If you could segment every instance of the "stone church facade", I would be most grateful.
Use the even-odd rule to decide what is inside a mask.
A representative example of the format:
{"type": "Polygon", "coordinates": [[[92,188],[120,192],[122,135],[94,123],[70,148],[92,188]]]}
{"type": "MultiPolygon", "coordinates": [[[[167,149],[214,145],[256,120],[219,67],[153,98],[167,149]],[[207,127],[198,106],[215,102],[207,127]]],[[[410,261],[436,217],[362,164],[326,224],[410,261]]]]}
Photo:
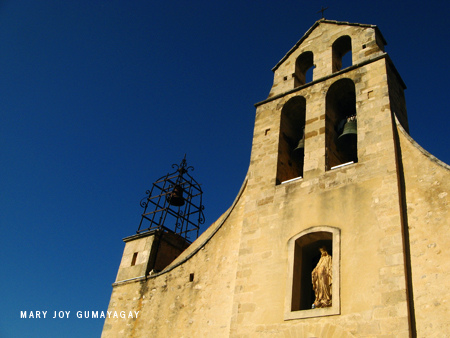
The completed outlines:
{"type": "Polygon", "coordinates": [[[317,21],[273,69],[274,81],[268,98],[257,104],[251,157],[247,176],[232,206],[187,248],[177,249],[176,239],[155,232],[143,233],[125,238],[125,249],[113,290],[108,311],[139,311],[137,318],[106,318],[102,337],[450,337],[450,258],[449,207],[450,167],[423,150],[408,134],[408,124],[404,91],[406,87],[388,55],[384,51],[385,40],[376,26],[323,20],[317,21]],[[312,307],[315,300],[311,274],[320,257],[320,248],[324,248],[331,257],[330,305],[312,307]],[[158,269],[153,268],[162,258],[154,256],[155,243],[165,237],[166,259],[158,269]]]}

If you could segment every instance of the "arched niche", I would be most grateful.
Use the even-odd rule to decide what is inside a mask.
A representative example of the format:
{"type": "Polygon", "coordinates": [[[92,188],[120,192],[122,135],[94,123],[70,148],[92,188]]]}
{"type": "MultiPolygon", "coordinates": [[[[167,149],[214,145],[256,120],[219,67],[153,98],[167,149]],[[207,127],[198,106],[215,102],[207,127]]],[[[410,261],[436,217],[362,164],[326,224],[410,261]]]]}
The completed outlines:
{"type": "Polygon", "coordinates": [[[306,99],[301,96],[297,96],[288,100],[284,105],[281,111],[279,140],[278,149],[278,156],[277,175],[276,180],[277,184],[281,184],[282,182],[303,176],[304,156],[304,134],[306,111],[306,99]]]}
{"type": "Polygon", "coordinates": [[[352,65],[352,51],[351,40],[350,36],[346,35],[340,37],[336,39],[332,46],[332,73],[336,72],[344,68],[346,68],[352,65]]]}
{"type": "Polygon", "coordinates": [[[308,82],[312,81],[312,73],[314,65],[314,57],[312,51],[308,51],[302,53],[297,59],[295,65],[295,76],[294,87],[298,87],[307,83],[308,82]]]}
{"type": "Polygon", "coordinates": [[[337,81],[330,86],[326,96],[326,165],[328,170],[344,164],[356,163],[358,161],[357,152],[357,131],[356,95],[354,82],[351,79],[345,78],[337,81]]]}
{"type": "Polygon", "coordinates": [[[340,229],[335,227],[325,226],[316,226],[305,230],[294,236],[288,242],[288,267],[287,292],[285,302],[285,320],[333,315],[340,313],[340,229]],[[315,298],[314,291],[312,287],[312,281],[311,274],[320,259],[321,254],[319,250],[320,247],[325,247],[328,253],[332,258],[332,276],[333,280],[332,289],[332,304],[330,307],[317,308],[311,308],[315,298]]]}

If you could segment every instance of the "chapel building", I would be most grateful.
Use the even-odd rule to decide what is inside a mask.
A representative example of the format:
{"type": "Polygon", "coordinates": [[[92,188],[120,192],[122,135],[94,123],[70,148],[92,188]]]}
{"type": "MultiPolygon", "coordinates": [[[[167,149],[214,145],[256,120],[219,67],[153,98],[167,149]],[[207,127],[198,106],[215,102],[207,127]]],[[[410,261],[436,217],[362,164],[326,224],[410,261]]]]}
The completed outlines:
{"type": "Polygon", "coordinates": [[[257,104],[250,164],[242,187],[230,208],[190,245],[173,234],[156,231],[143,232],[125,238],[125,249],[113,289],[108,311],[139,311],[137,318],[106,318],[102,337],[429,337],[446,337],[450,331],[450,250],[449,209],[450,167],[425,151],[410,137],[404,93],[406,87],[384,47],[386,42],[377,26],[320,19],[274,67],[274,82],[267,99],[257,104]],[[156,245],[161,250],[155,255],[156,245]]]}

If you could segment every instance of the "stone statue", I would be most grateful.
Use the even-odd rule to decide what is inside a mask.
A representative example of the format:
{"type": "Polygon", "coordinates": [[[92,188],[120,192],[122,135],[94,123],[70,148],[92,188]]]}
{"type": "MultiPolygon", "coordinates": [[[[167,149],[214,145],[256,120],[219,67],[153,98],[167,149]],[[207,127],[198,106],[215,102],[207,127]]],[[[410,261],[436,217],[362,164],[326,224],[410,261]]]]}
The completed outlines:
{"type": "Polygon", "coordinates": [[[317,265],[312,272],[312,281],[313,287],[315,294],[315,300],[312,306],[312,308],[330,307],[332,304],[332,257],[328,253],[325,247],[320,247],[321,257],[317,265]]]}

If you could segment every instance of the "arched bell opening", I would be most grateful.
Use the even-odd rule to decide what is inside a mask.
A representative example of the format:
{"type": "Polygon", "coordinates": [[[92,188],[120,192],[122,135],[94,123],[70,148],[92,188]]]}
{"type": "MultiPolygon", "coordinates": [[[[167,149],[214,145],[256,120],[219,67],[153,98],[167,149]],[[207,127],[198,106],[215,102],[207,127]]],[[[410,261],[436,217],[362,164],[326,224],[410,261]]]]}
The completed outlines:
{"type": "Polygon", "coordinates": [[[352,52],[351,40],[350,36],[346,35],[342,36],[335,41],[332,46],[332,73],[336,72],[344,68],[346,68],[352,65],[352,52]]]}
{"type": "Polygon", "coordinates": [[[352,80],[348,79],[341,79],[331,85],[327,93],[326,100],[326,161],[328,170],[340,165],[350,163],[355,163],[358,161],[357,154],[357,125],[356,102],[355,86],[352,80]]]}
{"type": "Polygon", "coordinates": [[[313,69],[314,65],[313,60],[313,53],[309,51],[303,53],[297,58],[295,66],[295,75],[294,86],[295,88],[305,84],[312,81],[313,77],[313,69]]]}
{"type": "Polygon", "coordinates": [[[305,143],[304,134],[306,111],[306,99],[301,96],[296,96],[287,101],[281,111],[280,128],[278,152],[278,157],[277,176],[276,180],[277,184],[281,184],[282,182],[303,176],[304,156],[305,143]]]}

